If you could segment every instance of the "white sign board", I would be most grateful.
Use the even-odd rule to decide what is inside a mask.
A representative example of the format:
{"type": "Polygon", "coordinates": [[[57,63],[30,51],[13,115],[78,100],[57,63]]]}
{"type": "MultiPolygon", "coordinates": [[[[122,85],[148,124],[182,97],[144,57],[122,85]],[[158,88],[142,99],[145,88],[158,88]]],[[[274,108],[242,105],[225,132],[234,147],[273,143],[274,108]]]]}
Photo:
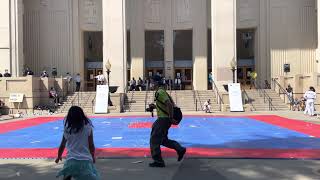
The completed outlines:
{"type": "Polygon", "coordinates": [[[104,113],[102,114],[108,113],[108,106],[109,90],[108,85],[98,85],[97,87],[96,96],[95,109],[95,113],[104,113]]]}
{"type": "Polygon", "coordinates": [[[240,85],[239,83],[229,83],[228,86],[229,95],[230,109],[231,112],[242,112],[244,111],[243,106],[242,99],[242,95],[240,85]]]}
{"type": "Polygon", "coordinates": [[[22,93],[10,93],[9,102],[14,103],[22,103],[23,101],[24,94],[22,93]]]}

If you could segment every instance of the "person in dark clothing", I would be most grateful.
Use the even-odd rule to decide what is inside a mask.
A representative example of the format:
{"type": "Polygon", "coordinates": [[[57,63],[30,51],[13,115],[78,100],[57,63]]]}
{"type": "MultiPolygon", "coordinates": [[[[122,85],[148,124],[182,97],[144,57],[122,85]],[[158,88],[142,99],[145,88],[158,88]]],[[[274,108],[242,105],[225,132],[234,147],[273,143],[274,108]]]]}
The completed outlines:
{"type": "Polygon", "coordinates": [[[0,77],[4,77],[3,76],[0,72],[0,77]]]}
{"type": "Polygon", "coordinates": [[[34,75],[33,71],[28,67],[27,67],[23,73],[23,76],[34,75]]]}
{"type": "Polygon", "coordinates": [[[293,100],[293,89],[290,84],[289,84],[287,88],[286,87],[287,94],[289,98],[289,100],[292,104],[293,100]]]}
{"type": "Polygon", "coordinates": [[[40,77],[42,78],[46,78],[47,77],[48,79],[49,75],[46,71],[45,69],[41,74],[40,77]]]}
{"type": "Polygon", "coordinates": [[[164,159],[162,159],[160,146],[162,145],[168,148],[173,149],[177,152],[178,157],[178,161],[182,160],[186,152],[186,148],[182,147],[179,143],[173,140],[168,139],[168,132],[172,124],[173,118],[173,111],[174,103],[172,99],[164,89],[161,77],[155,76],[153,79],[156,92],[155,94],[155,98],[157,110],[158,119],[154,122],[152,126],[152,130],[150,140],[150,146],[152,158],[155,161],[149,164],[150,167],[165,167],[164,159]]]}
{"type": "Polygon", "coordinates": [[[142,91],[143,80],[141,78],[140,76],[137,82],[136,90],[141,91],[142,91]]]}
{"type": "Polygon", "coordinates": [[[11,75],[6,68],[4,75],[2,76],[7,77],[11,77],[11,75]]]}

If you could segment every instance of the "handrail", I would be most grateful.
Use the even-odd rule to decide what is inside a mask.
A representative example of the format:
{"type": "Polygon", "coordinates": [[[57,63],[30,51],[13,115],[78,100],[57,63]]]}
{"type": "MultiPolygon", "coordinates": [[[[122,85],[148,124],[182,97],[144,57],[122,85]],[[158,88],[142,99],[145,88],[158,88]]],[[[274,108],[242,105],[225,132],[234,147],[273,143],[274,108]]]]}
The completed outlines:
{"type": "Polygon", "coordinates": [[[95,96],[92,101],[91,104],[92,102],[92,112],[93,114],[94,110],[93,107],[94,109],[94,105],[96,97],[97,96],[95,96]]]}
{"type": "Polygon", "coordinates": [[[129,100],[128,98],[128,108],[130,109],[128,109],[130,113],[131,109],[131,105],[133,100],[134,92],[134,90],[130,91],[127,91],[131,93],[131,99],[129,100]]]}
{"type": "MultiPolygon", "coordinates": [[[[122,103],[123,103],[122,106],[123,111],[127,110],[126,109],[125,100],[125,98],[127,98],[128,89],[128,85],[124,87],[124,99],[122,103]]],[[[129,102],[128,101],[128,103],[129,103],[129,102]]]]}
{"type": "MultiPolygon", "coordinates": [[[[286,96],[288,99],[288,101],[290,105],[290,109],[292,107],[291,103],[294,98],[293,97],[293,96],[291,98],[287,92],[280,84],[275,78],[270,79],[272,80],[273,90],[276,91],[276,85],[279,89],[278,95],[281,96],[281,93],[283,94],[284,96],[284,103],[286,103],[286,96]],[[280,90],[281,92],[280,94],[280,90]]],[[[293,93],[291,94],[293,95],[293,93]]]]}
{"type": "Polygon", "coordinates": [[[195,111],[198,111],[197,102],[196,93],[195,95],[195,90],[192,90],[193,94],[193,98],[195,106],[195,111]]]}
{"type": "Polygon", "coordinates": [[[262,88],[260,83],[258,82],[256,83],[258,87],[257,91],[258,90],[260,97],[262,97],[263,95],[264,99],[264,102],[265,104],[267,99],[269,106],[269,110],[277,110],[272,103],[273,99],[269,96],[265,90],[265,89],[262,88]]]}
{"type": "MultiPolygon", "coordinates": [[[[249,96],[246,90],[244,89],[243,88],[243,92],[244,98],[243,96],[244,100],[245,101],[245,96],[248,100],[248,102],[252,107],[255,112],[256,110],[256,109],[253,104],[252,101],[252,100],[249,96]]],[[[245,102],[242,103],[246,104],[246,102],[245,102]]]]}
{"type": "Polygon", "coordinates": [[[149,90],[148,84],[147,87],[145,97],[145,102],[144,107],[146,113],[147,103],[147,102],[149,90]]]}
{"type": "Polygon", "coordinates": [[[212,82],[213,85],[214,89],[213,87],[213,91],[215,94],[217,98],[218,96],[217,103],[218,105],[219,103],[219,111],[223,110],[222,109],[222,104],[224,104],[223,99],[220,94],[217,86],[213,80],[212,82]]]}
{"type": "Polygon", "coordinates": [[[76,95],[71,102],[72,106],[76,105],[74,103],[74,101],[78,99],[79,93],[75,92],[76,95]]]}
{"type": "MultiPolygon", "coordinates": [[[[176,104],[180,103],[178,102],[177,89],[175,92],[176,104]]],[[[181,106],[180,104],[179,106],[181,106]]]]}

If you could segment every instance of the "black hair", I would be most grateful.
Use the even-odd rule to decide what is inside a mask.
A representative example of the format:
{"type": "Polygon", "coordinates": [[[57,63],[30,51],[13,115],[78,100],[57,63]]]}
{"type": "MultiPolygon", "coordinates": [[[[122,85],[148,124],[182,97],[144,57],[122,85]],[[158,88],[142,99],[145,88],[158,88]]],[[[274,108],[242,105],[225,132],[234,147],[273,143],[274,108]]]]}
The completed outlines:
{"type": "Polygon", "coordinates": [[[311,86],[310,89],[311,91],[315,92],[315,88],[311,86]]]}
{"type": "Polygon", "coordinates": [[[81,108],[77,106],[72,106],[69,110],[64,123],[65,129],[69,134],[76,133],[83,129],[84,126],[89,124],[89,125],[93,127],[92,124],[92,123],[88,117],[86,116],[81,108]]]}

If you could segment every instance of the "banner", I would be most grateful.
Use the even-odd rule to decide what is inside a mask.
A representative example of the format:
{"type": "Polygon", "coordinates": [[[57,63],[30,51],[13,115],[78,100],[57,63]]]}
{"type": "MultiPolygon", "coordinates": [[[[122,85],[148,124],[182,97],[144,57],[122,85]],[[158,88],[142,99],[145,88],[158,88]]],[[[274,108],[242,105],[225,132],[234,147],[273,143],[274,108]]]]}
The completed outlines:
{"type": "Polygon", "coordinates": [[[239,83],[229,83],[228,86],[229,95],[230,109],[231,112],[242,112],[244,111],[243,106],[242,95],[240,85],[239,83]]]}
{"type": "Polygon", "coordinates": [[[108,85],[99,85],[98,84],[96,93],[95,108],[95,113],[99,113],[104,114],[108,113],[108,106],[109,90],[108,85]]]}
{"type": "Polygon", "coordinates": [[[24,94],[22,93],[10,93],[9,102],[14,103],[22,103],[23,102],[24,94]]]}

